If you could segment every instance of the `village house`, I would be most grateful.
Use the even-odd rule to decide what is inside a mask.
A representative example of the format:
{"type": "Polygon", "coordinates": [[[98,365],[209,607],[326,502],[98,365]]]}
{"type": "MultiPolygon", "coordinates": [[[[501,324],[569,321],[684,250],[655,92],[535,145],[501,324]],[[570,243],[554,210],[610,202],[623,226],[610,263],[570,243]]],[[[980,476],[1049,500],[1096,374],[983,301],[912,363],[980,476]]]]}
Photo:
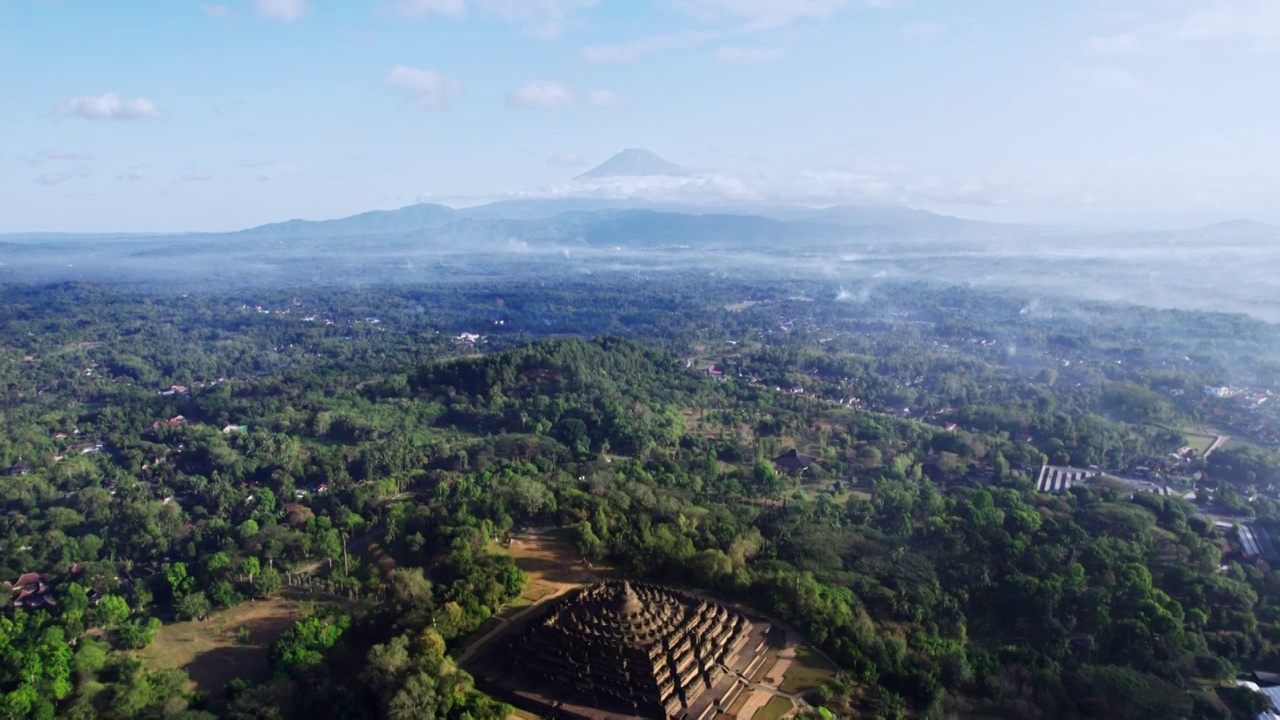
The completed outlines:
{"type": "Polygon", "coordinates": [[[5,586],[10,589],[13,608],[35,609],[40,607],[56,605],[52,588],[47,582],[47,577],[37,573],[25,573],[18,578],[16,582],[6,582],[5,586]]]}
{"type": "Polygon", "coordinates": [[[794,448],[774,459],[773,463],[777,471],[785,474],[794,475],[804,472],[816,459],[801,453],[794,448]]]}
{"type": "Polygon", "coordinates": [[[30,465],[22,459],[18,459],[17,461],[0,472],[0,474],[7,476],[19,476],[26,475],[30,469],[30,465]]]}

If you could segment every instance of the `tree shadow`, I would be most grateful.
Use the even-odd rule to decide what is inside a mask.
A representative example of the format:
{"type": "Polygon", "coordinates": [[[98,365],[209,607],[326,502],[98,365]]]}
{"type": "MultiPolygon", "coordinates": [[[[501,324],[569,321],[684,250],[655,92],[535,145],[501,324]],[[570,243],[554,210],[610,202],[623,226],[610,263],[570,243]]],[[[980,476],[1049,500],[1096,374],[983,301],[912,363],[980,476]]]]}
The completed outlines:
{"type": "Polygon", "coordinates": [[[225,685],[235,678],[243,678],[247,680],[254,680],[266,674],[268,666],[267,646],[224,646],[199,652],[187,663],[181,667],[201,691],[206,693],[212,698],[220,698],[225,685]]]}

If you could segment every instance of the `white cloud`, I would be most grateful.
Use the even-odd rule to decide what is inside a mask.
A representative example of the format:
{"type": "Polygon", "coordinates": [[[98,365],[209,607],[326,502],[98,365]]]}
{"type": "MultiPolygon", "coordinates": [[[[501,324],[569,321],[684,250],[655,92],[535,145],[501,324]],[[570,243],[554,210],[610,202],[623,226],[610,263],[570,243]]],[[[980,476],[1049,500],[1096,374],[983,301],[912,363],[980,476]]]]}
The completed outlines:
{"type": "Polygon", "coordinates": [[[1137,94],[1148,94],[1152,92],[1152,88],[1129,71],[1122,68],[1099,66],[1071,66],[1066,69],[1067,76],[1085,81],[1095,90],[1104,93],[1137,94]]]}
{"type": "Polygon", "coordinates": [[[214,4],[201,4],[201,10],[208,16],[220,19],[225,19],[231,16],[230,8],[226,5],[214,4]]]}
{"type": "Polygon", "coordinates": [[[774,61],[783,58],[785,54],[783,48],[763,47],[753,47],[749,48],[727,46],[718,48],[716,56],[720,61],[731,64],[760,64],[774,61]]]}
{"type": "Polygon", "coordinates": [[[464,0],[393,0],[384,4],[386,11],[399,18],[409,20],[420,20],[433,15],[455,18],[464,17],[467,13],[467,7],[464,0]]]}
{"type": "Polygon", "coordinates": [[[686,30],[681,32],[650,36],[624,43],[617,44],[589,46],[583,49],[582,54],[587,61],[595,63],[610,63],[633,62],[641,57],[665,50],[698,46],[719,38],[723,34],[715,31],[702,31],[686,30]]]}
{"type": "Polygon", "coordinates": [[[771,175],[757,172],[730,173],[717,171],[693,173],[687,176],[651,176],[583,179],[551,184],[537,189],[516,192],[506,197],[628,199],[654,202],[796,204],[818,206],[848,203],[925,205],[944,204],[995,206],[1006,204],[1010,192],[1021,188],[1027,182],[1025,177],[988,177],[933,174],[912,168],[868,168],[864,169],[844,169],[771,175]]]}
{"type": "Polygon", "coordinates": [[[553,40],[561,37],[565,26],[576,12],[594,6],[598,0],[384,0],[383,7],[388,14],[407,20],[421,20],[434,15],[453,18],[467,17],[471,10],[494,17],[506,22],[523,24],[528,34],[546,40],[553,40]]]}
{"type": "Polygon", "coordinates": [[[549,19],[559,21],[565,20],[578,11],[594,6],[597,0],[473,0],[477,7],[504,20],[511,22],[526,22],[549,19]]]}
{"type": "Polygon", "coordinates": [[[259,15],[287,23],[295,22],[303,16],[307,10],[306,0],[255,0],[256,9],[259,15]]]}
{"type": "Polygon", "coordinates": [[[607,110],[619,110],[623,108],[624,104],[620,98],[614,93],[610,91],[601,89],[596,89],[589,92],[586,99],[586,104],[590,107],[607,110]]]}
{"type": "Polygon", "coordinates": [[[546,164],[556,167],[568,168],[571,167],[580,167],[586,165],[586,159],[579,153],[561,151],[556,153],[546,160],[546,164]]]}
{"type": "Polygon", "coordinates": [[[576,93],[562,82],[543,80],[535,80],[526,83],[508,93],[506,101],[509,107],[532,109],[559,109],[574,105],[577,101],[576,93]]]}
{"type": "Polygon", "coordinates": [[[38,159],[47,160],[89,161],[95,158],[93,154],[87,151],[74,151],[54,149],[47,149],[41,151],[38,155],[38,159]]]}
{"type": "Polygon", "coordinates": [[[136,172],[132,172],[127,174],[118,175],[114,176],[117,181],[128,182],[136,182],[144,179],[144,175],[136,172]]]}
{"type": "Polygon", "coordinates": [[[1092,37],[1085,42],[1085,49],[1096,54],[1115,54],[1144,52],[1163,46],[1181,44],[1223,42],[1245,43],[1247,47],[1267,46],[1280,40],[1280,4],[1272,0],[1214,0],[1200,3],[1200,9],[1172,20],[1153,23],[1123,33],[1092,37]]]}
{"type": "Polygon", "coordinates": [[[386,78],[388,84],[406,91],[416,103],[425,109],[435,111],[445,110],[452,100],[464,94],[464,88],[459,81],[442,75],[435,70],[415,68],[408,66],[395,66],[386,78]]]}
{"type": "Polygon", "coordinates": [[[66,172],[58,172],[54,173],[45,173],[38,176],[33,180],[38,184],[48,186],[60,184],[74,177],[74,174],[66,172]]]}
{"type": "Polygon", "coordinates": [[[160,110],[151,100],[142,97],[129,100],[122,99],[111,91],[98,96],[88,96],[72,98],[62,106],[62,114],[93,120],[130,120],[159,118],[162,114],[160,110]]]}
{"type": "Polygon", "coordinates": [[[945,35],[949,29],[943,24],[928,22],[918,22],[907,25],[903,29],[903,33],[910,37],[933,37],[945,35]]]}
{"type": "Polygon", "coordinates": [[[557,21],[548,21],[539,24],[531,25],[526,28],[526,33],[532,36],[540,39],[549,41],[559,39],[563,33],[563,24],[557,21]]]}
{"type": "Polygon", "coordinates": [[[847,5],[846,0],[680,0],[678,7],[702,21],[744,23],[749,28],[760,29],[780,27],[801,20],[815,20],[827,18],[847,5]]]}
{"type": "Polygon", "coordinates": [[[212,175],[202,172],[195,172],[183,175],[180,179],[184,182],[206,182],[213,179],[212,175]]]}

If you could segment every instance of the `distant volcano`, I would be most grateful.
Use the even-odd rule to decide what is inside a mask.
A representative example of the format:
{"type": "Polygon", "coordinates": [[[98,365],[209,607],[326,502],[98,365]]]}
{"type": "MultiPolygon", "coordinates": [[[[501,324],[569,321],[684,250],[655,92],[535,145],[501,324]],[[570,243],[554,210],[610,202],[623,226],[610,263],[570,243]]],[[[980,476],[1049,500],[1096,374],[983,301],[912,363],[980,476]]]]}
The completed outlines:
{"type": "Polygon", "coordinates": [[[576,177],[576,179],[648,176],[669,176],[682,177],[690,175],[685,169],[664,159],[652,152],[642,149],[627,149],[617,154],[591,170],[576,177]]]}

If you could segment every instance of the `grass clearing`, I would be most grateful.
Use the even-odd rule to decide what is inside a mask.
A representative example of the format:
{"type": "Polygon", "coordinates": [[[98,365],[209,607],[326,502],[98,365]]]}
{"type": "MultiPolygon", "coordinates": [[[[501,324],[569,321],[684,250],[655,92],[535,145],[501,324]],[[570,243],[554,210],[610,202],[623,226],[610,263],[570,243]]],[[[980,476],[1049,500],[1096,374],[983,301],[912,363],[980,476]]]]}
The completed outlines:
{"type": "Polygon", "coordinates": [[[754,714],[752,720],[779,720],[787,714],[794,708],[791,700],[780,697],[773,697],[766,705],[754,714]]]}
{"type": "Polygon", "coordinates": [[[528,575],[529,579],[520,598],[512,603],[509,608],[519,609],[539,602],[551,596],[571,588],[586,584],[596,579],[603,569],[599,567],[588,568],[572,539],[568,530],[560,528],[550,528],[524,531],[512,534],[509,546],[505,548],[495,542],[490,545],[490,552],[510,555],[518,567],[528,575]]]}
{"type": "Polygon", "coordinates": [[[315,605],[312,601],[279,595],[264,600],[248,601],[234,608],[216,612],[203,622],[193,621],[166,624],[157,631],[154,643],[136,654],[151,669],[180,668],[188,673],[194,688],[216,698],[231,679],[238,677],[252,679],[266,674],[268,667],[268,650],[272,642],[296,621],[308,614],[315,605]],[[247,642],[243,643],[237,637],[243,627],[247,630],[247,642]]]}
{"type": "Polygon", "coordinates": [[[1215,439],[1214,435],[1206,435],[1184,431],[1184,441],[1188,447],[1195,449],[1198,454],[1203,455],[1206,450],[1211,446],[1215,439]]]}
{"type": "Polygon", "coordinates": [[[801,645],[796,652],[796,656],[784,676],[779,688],[783,692],[790,694],[803,694],[818,689],[835,675],[835,669],[823,658],[811,649],[801,645]]]}

